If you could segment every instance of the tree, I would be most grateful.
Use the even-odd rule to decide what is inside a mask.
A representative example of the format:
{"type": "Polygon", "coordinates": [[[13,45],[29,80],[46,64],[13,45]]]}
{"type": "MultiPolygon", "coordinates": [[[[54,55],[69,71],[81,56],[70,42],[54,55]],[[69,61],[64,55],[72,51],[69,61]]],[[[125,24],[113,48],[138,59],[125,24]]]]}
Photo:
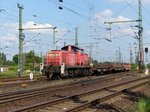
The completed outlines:
{"type": "Polygon", "coordinates": [[[6,56],[3,52],[1,53],[0,54],[0,64],[2,65],[6,63],[6,56]]]}
{"type": "Polygon", "coordinates": [[[41,57],[35,55],[34,51],[30,51],[30,52],[25,54],[26,59],[26,63],[40,63],[41,61],[41,57]]]}
{"type": "Polygon", "coordinates": [[[18,54],[17,54],[13,56],[13,60],[17,65],[18,63],[18,54]]]}
{"type": "MultiPolygon", "coordinates": [[[[23,59],[24,67],[25,65],[28,69],[29,66],[29,68],[33,68],[33,70],[36,63],[40,63],[41,61],[41,57],[35,55],[34,51],[29,51],[28,53],[24,53],[23,55],[24,59],[23,57],[24,61],[23,59]]],[[[18,55],[17,53],[14,57],[13,55],[13,60],[17,65],[18,63],[18,55]]]]}
{"type": "Polygon", "coordinates": [[[6,65],[10,65],[8,66],[15,65],[17,64],[13,61],[7,60],[5,64],[6,65]]]}

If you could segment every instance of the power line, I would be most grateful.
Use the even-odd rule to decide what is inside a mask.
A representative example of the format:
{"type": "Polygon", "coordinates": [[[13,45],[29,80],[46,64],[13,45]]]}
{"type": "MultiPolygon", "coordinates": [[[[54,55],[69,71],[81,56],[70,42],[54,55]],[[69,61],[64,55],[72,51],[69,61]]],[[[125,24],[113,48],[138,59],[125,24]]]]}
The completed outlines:
{"type": "MultiPolygon", "coordinates": [[[[127,8],[129,5],[128,4],[123,7],[118,11],[112,15],[110,19],[115,16],[117,15],[127,8]]],[[[134,2],[136,0],[132,0],[130,3],[134,2]]]]}
{"type": "MultiPolygon", "coordinates": [[[[128,5],[137,13],[139,12],[130,4],[132,3],[130,3],[126,0],[125,0],[128,5]]],[[[143,17],[142,18],[150,27],[150,23],[143,17]]],[[[143,7],[142,6],[142,8],[143,8],[143,7]]]]}
{"type": "Polygon", "coordinates": [[[143,8],[144,10],[147,14],[148,15],[150,16],[150,14],[148,10],[144,7],[143,8]]]}
{"type": "Polygon", "coordinates": [[[86,16],[79,13],[73,10],[72,9],[65,6],[59,3],[59,2],[48,0],[50,2],[56,5],[58,5],[73,13],[84,19],[88,21],[87,17],[86,16]]]}
{"type": "MultiPolygon", "coordinates": [[[[87,12],[88,12],[88,10],[78,6],[74,4],[70,3],[66,1],[65,4],[67,4],[71,6],[81,10],[87,12]]],[[[57,1],[58,1],[59,0],[57,0],[57,1]]],[[[71,0],[71,2],[72,2],[72,1],[71,0]]]]}

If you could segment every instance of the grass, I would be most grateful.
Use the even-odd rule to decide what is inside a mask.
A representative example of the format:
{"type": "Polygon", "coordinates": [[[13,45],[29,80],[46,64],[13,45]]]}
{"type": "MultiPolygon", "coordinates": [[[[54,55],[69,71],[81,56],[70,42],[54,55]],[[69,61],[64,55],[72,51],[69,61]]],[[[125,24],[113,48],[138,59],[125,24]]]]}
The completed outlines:
{"type": "Polygon", "coordinates": [[[136,103],[135,110],[134,112],[150,112],[150,97],[147,97],[143,98],[139,98],[138,102],[136,103]]]}
{"type": "MultiPolygon", "coordinates": [[[[17,72],[18,68],[18,65],[14,65],[12,66],[6,66],[10,69],[8,71],[0,72],[0,78],[6,78],[17,77],[18,75],[18,70],[17,72]]],[[[27,67],[25,67],[23,72],[23,76],[29,76],[29,74],[30,72],[25,71],[27,70],[31,70],[31,71],[34,75],[39,75],[40,74],[39,71],[39,66],[37,67],[35,67],[36,71],[33,71],[32,69],[34,68],[27,67]]]]}
{"type": "Polygon", "coordinates": [[[17,76],[17,72],[16,72],[13,70],[8,70],[10,71],[1,72],[0,74],[0,78],[4,78],[15,77],[17,76]]]}
{"type": "MultiPolygon", "coordinates": [[[[7,70],[9,71],[1,72],[0,74],[0,78],[5,78],[18,77],[18,73],[17,70],[7,70]]],[[[39,71],[31,71],[34,75],[39,75],[40,74],[39,71]]],[[[25,71],[23,72],[23,76],[29,76],[29,74],[30,72],[29,73],[25,71]]]]}

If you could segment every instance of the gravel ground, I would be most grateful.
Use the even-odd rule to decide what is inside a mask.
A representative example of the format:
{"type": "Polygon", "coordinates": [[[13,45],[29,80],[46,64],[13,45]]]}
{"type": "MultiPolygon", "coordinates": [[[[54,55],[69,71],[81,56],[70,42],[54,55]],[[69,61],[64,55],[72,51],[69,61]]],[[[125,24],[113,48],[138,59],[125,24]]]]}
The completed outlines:
{"type": "MultiPolygon", "coordinates": [[[[122,97],[121,100],[114,102],[113,105],[117,107],[122,109],[124,111],[118,111],[121,112],[130,112],[128,111],[134,110],[136,101],[137,101],[140,96],[150,96],[150,88],[149,90],[150,86],[150,82],[149,84],[147,84],[143,86],[142,86],[139,88],[132,91],[129,91],[126,96],[122,97]]],[[[115,112],[117,112],[116,110],[115,112]]],[[[133,112],[135,111],[131,111],[133,112]]]]}
{"type": "MultiPolygon", "coordinates": [[[[79,78],[77,79],[73,79],[59,80],[55,80],[47,82],[35,83],[31,83],[33,84],[28,86],[28,84],[26,87],[18,86],[20,87],[6,88],[1,88],[1,92],[15,91],[18,90],[32,89],[37,88],[49,86],[59,86],[65,84],[78,83],[89,80],[88,78],[79,78]]],[[[99,83],[99,85],[89,85],[88,88],[83,85],[81,90],[83,91],[85,89],[85,91],[89,91],[87,90],[86,89],[94,88],[92,89],[97,88],[97,86],[101,87],[112,84],[121,82],[127,80],[131,80],[138,77],[141,77],[141,74],[136,74],[134,75],[126,76],[122,78],[117,78],[114,80],[107,80],[106,82],[106,80],[99,83]]],[[[21,107],[19,106],[28,105],[30,101],[32,103],[30,104],[37,103],[38,101],[42,102],[41,101],[48,100],[52,100],[53,98],[48,95],[46,95],[43,97],[37,97],[33,99],[32,98],[16,102],[15,103],[16,107],[21,107]],[[25,103],[26,101],[27,103],[27,104],[25,103]],[[40,99],[42,98],[42,100],[40,99]],[[23,105],[21,105],[22,103],[23,105]],[[51,99],[48,99],[49,98],[51,99]]],[[[4,105],[1,105],[1,109],[4,106],[4,107],[8,107],[13,108],[14,106],[10,104],[6,104],[9,106],[4,105]]],[[[69,91],[65,94],[72,94],[74,93],[73,89],[72,91],[69,91]]],[[[101,77],[99,76],[97,77],[92,77],[92,79],[96,79],[101,77]]],[[[79,89],[78,92],[80,92],[79,89]]],[[[118,112],[120,111],[115,111],[118,112]]],[[[63,93],[65,93],[64,91],[63,93]]],[[[110,110],[109,112],[111,112],[110,110]]]]}
{"type": "MultiPolygon", "coordinates": [[[[70,79],[57,80],[43,81],[35,81],[34,83],[34,81],[31,83],[25,83],[15,86],[4,87],[6,86],[0,86],[0,94],[8,92],[23,90],[33,89],[45,87],[49,86],[53,87],[51,86],[58,86],[68,84],[76,83],[90,80],[92,79],[96,79],[109,76],[110,75],[108,75],[103,76],[91,76],[89,80],[89,77],[80,78],[70,79]]],[[[136,73],[136,77],[139,77],[140,76],[139,72],[137,75],[136,73]]],[[[117,81],[122,80],[118,78],[114,81],[117,81]]],[[[120,73],[121,74],[124,72],[120,73]]],[[[113,74],[109,74],[111,75],[113,74]]]]}
{"type": "MultiPolygon", "coordinates": [[[[102,87],[108,85],[114,84],[115,83],[119,83],[126,80],[132,80],[133,78],[137,78],[133,75],[129,75],[131,76],[125,76],[122,78],[117,78],[114,80],[101,81],[98,86],[97,84],[88,85],[88,87],[85,86],[87,85],[81,85],[83,86],[79,88],[81,89],[74,89],[66,91],[66,90],[58,94],[57,92],[57,95],[62,96],[70,95],[76,93],[86,91],[88,91],[95,88],[102,87]],[[63,95],[62,94],[63,92],[63,95]]],[[[27,105],[32,104],[34,104],[40,102],[49,100],[56,99],[55,95],[54,97],[52,93],[49,94],[44,94],[44,95],[31,98],[24,99],[20,101],[15,102],[6,104],[2,105],[1,104],[1,108],[0,112],[1,112],[3,108],[3,112],[4,111],[11,109],[15,107],[17,108],[18,107],[27,105]]],[[[66,83],[76,82],[79,83],[81,81],[88,81],[87,80],[87,79],[85,80],[85,77],[84,79],[82,78],[78,79],[77,78],[74,82],[73,79],[69,80],[71,79],[63,80],[54,81],[46,82],[50,84],[45,84],[45,83],[41,84],[41,85],[39,83],[39,86],[36,84],[32,86],[32,88],[36,88],[40,86],[42,85],[43,86],[44,84],[47,86],[49,85],[53,86],[56,85],[54,86],[58,85],[58,86],[63,84],[66,83]]],[[[96,78],[98,77],[94,77],[92,78],[96,78]]],[[[31,88],[31,86],[28,87],[31,88]]],[[[139,77],[138,75],[137,77],[139,77]]]]}
{"type": "MultiPolygon", "coordinates": [[[[50,87],[64,85],[78,82],[83,81],[89,80],[86,78],[79,78],[77,79],[71,79],[57,80],[43,81],[32,81],[32,83],[24,83],[16,86],[12,86],[11,88],[11,86],[9,87],[1,86],[0,89],[0,94],[8,92],[16,91],[23,90],[33,89],[45,87],[49,87],[50,85],[50,87]]],[[[97,77],[92,77],[92,79],[99,78],[97,77]]]]}
{"type": "Polygon", "coordinates": [[[110,100],[105,102],[106,103],[99,104],[94,111],[95,112],[134,112],[135,105],[137,100],[138,100],[139,96],[150,96],[150,83],[147,84],[142,86],[138,88],[131,91],[128,91],[123,95],[122,96],[111,99],[111,102],[110,100]]]}

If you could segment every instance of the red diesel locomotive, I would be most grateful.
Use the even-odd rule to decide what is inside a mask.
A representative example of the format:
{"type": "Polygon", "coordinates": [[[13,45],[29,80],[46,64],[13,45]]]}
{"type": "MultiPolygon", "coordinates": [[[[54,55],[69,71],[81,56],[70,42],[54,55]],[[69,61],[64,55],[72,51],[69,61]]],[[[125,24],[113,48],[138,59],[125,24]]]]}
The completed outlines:
{"type": "Polygon", "coordinates": [[[89,72],[90,73],[91,66],[89,66],[89,59],[88,54],[84,53],[84,50],[76,46],[70,45],[60,48],[62,49],[60,50],[52,50],[47,52],[46,55],[46,63],[42,71],[43,74],[47,75],[48,78],[55,77],[61,78],[59,77],[63,76],[79,76],[84,75],[84,74],[89,72]]]}

